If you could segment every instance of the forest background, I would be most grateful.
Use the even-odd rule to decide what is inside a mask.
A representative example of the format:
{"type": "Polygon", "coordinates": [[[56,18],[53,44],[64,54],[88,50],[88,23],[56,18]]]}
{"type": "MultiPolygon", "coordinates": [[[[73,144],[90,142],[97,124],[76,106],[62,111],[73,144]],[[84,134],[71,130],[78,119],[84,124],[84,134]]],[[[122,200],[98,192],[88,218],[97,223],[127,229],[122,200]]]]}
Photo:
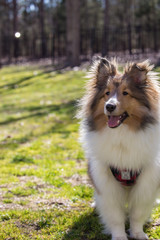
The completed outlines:
{"type": "Polygon", "coordinates": [[[54,61],[63,61],[66,65],[77,66],[83,61],[90,59],[96,54],[104,56],[121,56],[128,55],[134,58],[142,58],[142,54],[148,57],[148,54],[157,55],[160,45],[160,41],[157,40],[160,38],[160,1],[158,0],[77,0],[0,0],[0,60],[1,64],[8,63],[15,61],[20,61],[44,58],[50,58],[54,61]]]}

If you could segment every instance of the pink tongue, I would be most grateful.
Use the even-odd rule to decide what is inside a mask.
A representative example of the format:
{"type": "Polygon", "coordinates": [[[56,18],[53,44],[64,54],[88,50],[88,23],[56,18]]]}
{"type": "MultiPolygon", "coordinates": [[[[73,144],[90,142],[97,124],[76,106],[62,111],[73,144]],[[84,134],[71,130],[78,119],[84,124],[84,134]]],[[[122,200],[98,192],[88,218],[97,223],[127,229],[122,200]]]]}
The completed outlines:
{"type": "Polygon", "coordinates": [[[108,126],[111,128],[117,127],[119,124],[119,116],[110,116],[109,120],[108,121],[108,126]]]}

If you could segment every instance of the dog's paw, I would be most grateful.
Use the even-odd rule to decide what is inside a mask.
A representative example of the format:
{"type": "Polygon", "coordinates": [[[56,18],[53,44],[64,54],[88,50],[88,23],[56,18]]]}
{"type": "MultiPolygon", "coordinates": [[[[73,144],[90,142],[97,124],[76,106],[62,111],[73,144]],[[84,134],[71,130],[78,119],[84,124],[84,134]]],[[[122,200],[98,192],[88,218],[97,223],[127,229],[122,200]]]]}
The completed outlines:
{"type": "Polygon", "coordinates": [[[147,235],[148,234],[146,234],[143,232],[137,232],[139,233],[133,232],[135,233],[131,232],[129,236],[131,238],[139,240],[145,240],[149,239],[147,235]]]}
{"type": "Polygon", "coordinates": [[[127,240],[129,239],[125,236],[121,236],[123,237],[112,237],[112,240],[127,240]]]}

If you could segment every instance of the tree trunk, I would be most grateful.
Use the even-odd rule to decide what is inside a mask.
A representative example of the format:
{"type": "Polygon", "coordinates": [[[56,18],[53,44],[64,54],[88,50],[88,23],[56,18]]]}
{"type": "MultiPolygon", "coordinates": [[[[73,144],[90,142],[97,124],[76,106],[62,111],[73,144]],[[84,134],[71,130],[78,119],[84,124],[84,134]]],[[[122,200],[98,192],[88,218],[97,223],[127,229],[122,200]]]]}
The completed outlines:
{"type": "Polygon", "coordinates": [[[71,66],[71,67],[79,65],[80,61],[80,13],[79,15],[80,9],[80,1],[78,0],[66,0],[66,12],[67,22],[66,26],[67,40],[67,64],[71,66]]]}
{"type": "Polygon", "coordinates": [[[18,25],[18,18],[17,14],[18,16],[17,4],[17,0],[13,0],[13,32],[14,46],[14,57],[17,58],[18,56],[18,50],[19,52],[18,47],[18,40],[15,36],[16,31],[17,33],[18,25]]]}
{"type": "Polygon", "coordinates": [[[109,48],[109,0],[105,0],[104,18],[103,36],[102,43],[102,56],[106,56],[108,54],[109,48]]]}
{"type": "Polygon", "coordinates": [[[44,0],[40,0],[39,9],[40,22],[40,26],[41,42],[41,57],[44,58],[46,57],[46,39],[44,25],[44,0]]]}
{"type": "Polygon", "coordinates": [[[124,5],[125,3],[124,8],[126,13],[125,17],[126,15],[127,30],[128,46],[129,54],[132,55],[132,32],[133,18],[133,14],[132,10],[133,4],[133,0],[127,1],[129,0],[125,0],[124,5]]]}

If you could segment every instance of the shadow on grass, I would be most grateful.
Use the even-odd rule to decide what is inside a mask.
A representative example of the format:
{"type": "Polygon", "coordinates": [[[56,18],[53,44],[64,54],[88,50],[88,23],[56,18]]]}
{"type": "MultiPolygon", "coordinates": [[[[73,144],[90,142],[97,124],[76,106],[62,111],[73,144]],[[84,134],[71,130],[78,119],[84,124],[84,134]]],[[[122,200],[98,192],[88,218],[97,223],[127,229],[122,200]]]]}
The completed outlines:
{"type": "MultiPolygon", "coordinates": [[[[28,111],[31,113],[25,116],[19,117],[11,117],[4,121],[2,121],[1,120],[0,125],[5,125],[19,121],[26,119],[28,119],[34,117],[42,117],[47,115],[51,113],[58,112],[59,115],[64,114],[73,118],[74,116],[74,110],[76,102],[77,101],[68,101],[70,102],[60,104],[58,105],[55,104],[47,106],[33,106],[20,109],[18,109],[22,111],[22,112],[27,110],[28,111]]],[[[12,108],[13,110],[13,107],[12,108]]],[[[16,109],[15,110],[16,112],[16,109]]]]}
{"type": "MultiPolygon", "coordinates": [[[[68,102],[55,105],[43,106],[38,105],[36,106],[27,107],[20,109],[23,112],[28,111],[28,115],[20,117],[10,117],[4,121],[0,121],[0,126],[4,126],[9,124],[13,124],[16,122],[21,121],[26,119],[35,118],[34,122],[38,118],[40,118],[48,115],[53,113],[57,113],[60,118],[56,120],[54,120],[52,125],[50,129],[46,131],[46,130],[36,134],[36,135],[31,132],[30,132],[26,135],[19,138],[13,138],[9,136],[5,137],[0,143],[0,149],[10,148],[11,149],[15,149],[20,145],[18,144],[23,144],[28,142],[35,138],[39,137],[43,135],[47,135],[50,133],[58,133],[63,134],[63,138],[67,138],[70,135],[71,131],[67,129],[68,126],[77,121],[74,119],[75,111],[75,107],[76,101],[70,101],[68,102]]],[[[12,106],[11,107],[13,110],[13,107],[15,112],[18,110],[12,106]]],[[[74,129],[72,129],[73,133],[74,129]]]]}
{"type": "Polygon", "coordinates": [[[99,222],[99,219],[97,214],[95,210],[94,209],[91,213],[87,214],[81,215],[68,232],[63,236],[62,240],[101,240],[109,240],[110,238],[102,233],[103,229],[99,222]]]}
{"type": "MultiPolygon", "coordinates": [[[[85,214],[80,216],[77,221],[75,221],[74,225],[66,232],[62,239],[63,240],[111,240],[111,236],[103,234],[103,227],[100,223],[98,215],[96,212],[95,208],[91,213],[85,214]]],[[[144,227],[145,232],[147,232],[147,229],[151,227],[151,223],[147,223],[144,227]]],[[[126,233],[128,228],[129,230],[129,224],[127,221],[126,226],[126,233]]],[[[130,240],[134,240],[135,239],[129,238],[130,240]]]]}
{"type": "MultiPolygon", "coordinates": [[[[33,75],[27,77],[23,77],[16,81],[11,83],[0,86],[0,89],[3,89],[3,92],[5,87],[7,92],[8,89],[9,90],[17,88],[17,85],[19,87],[23,87],[21,86],[19,86],[21,84],[29,80],[31,80],[31,79],[36,77],[39,76],[43,75],[45,73],[38,73],[40,74],[35,75],[37,76],[33,75]]],[[[27,85],[23,85],[23,86],[24,87],[29,85],[28,83],[27,85]]]]}

